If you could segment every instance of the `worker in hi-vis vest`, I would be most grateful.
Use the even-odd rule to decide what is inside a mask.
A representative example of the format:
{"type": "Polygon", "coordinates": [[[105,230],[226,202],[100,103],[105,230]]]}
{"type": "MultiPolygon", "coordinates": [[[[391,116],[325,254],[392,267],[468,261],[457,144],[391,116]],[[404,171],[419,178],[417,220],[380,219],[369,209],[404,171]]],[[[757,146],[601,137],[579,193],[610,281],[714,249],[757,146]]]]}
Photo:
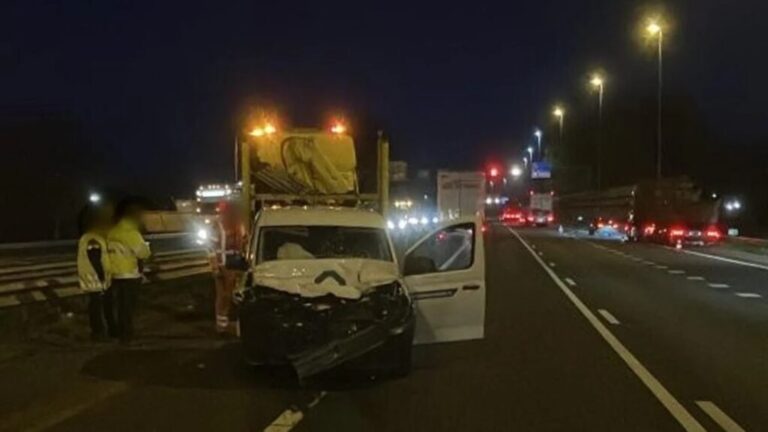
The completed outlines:
{"type": "Polygon", "coordinates": [[[227,257],[242,253],[245,236],[245,227],[242,221],[241,212],[237,206],[228,202],[222,202],[218,208],[219,216],[212,225],[210,254],[215,287],[215,300],[216,330],[221,334],[234,334],[236,330],[236,322],[232,314],[232,307],[233,295],[240,272],[226,268],[227,257]]]}
{"type": "Polygon", "coordinates": [[[117,330],[113,307],[113,292],[110,288],[111,282],[111,268],[107,250],[106,237],[112,226],[113,213],[111,205],[105,204],[87,206],[79,214],[79,228],[81,235],[78,243],[77,260],[77,267],[80,288],[88,293],[89,299],[89,318],[92,341],[104,341],[111,337],[117,337],[117,330]]]}
{"type": "Polygon", "coordinates": [[[136,297],[144,279],[142,271],[144,261],[151,256],[149,245],[140,234],[142,207],[133,201],[122,201],[116,208],[115,214],[117,223],[109,232],[107,239],[107,243],[112,274],[112,285],[116,306],[116,316],[118,336],[123,343],[130,343],[133,337],[133,320],[136,297]]]}

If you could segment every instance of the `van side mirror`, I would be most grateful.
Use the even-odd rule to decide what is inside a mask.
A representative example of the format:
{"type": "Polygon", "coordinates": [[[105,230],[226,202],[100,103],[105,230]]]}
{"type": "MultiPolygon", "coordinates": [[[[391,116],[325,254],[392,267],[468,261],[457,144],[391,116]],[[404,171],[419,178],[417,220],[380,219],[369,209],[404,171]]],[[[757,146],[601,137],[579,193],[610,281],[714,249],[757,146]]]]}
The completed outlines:
{"type": "Polygon", "coordinates": [[[404,276],[424,274],[437,272],[437,266],[431,258],[422,256],[408,255],[405,260],[403,272],[404,276]]]}
{"type": "Polygon", "coordinates": [[[225,267],[227,270],[238,271],[245,271],[249,270],[249,265],[247,260],[245,256],[241,253],[228,253],[225,257],[225,267]]]}

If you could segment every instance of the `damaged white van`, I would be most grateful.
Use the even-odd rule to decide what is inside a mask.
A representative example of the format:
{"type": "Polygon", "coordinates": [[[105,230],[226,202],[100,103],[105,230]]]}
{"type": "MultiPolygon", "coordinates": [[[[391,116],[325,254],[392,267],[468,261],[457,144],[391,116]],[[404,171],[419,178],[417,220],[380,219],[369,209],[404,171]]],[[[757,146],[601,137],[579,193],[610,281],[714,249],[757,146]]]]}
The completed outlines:
{"type": "Polygon", "coordinates": [[[236,295],[239,315],[240,336],[247,361],[252,364],[292,364],[300,380],[342,364],[381,370],[400,375],[408,374],[411,364],[411,348],[414,343],[453,341],[482,338],[484,334],[485,299],[485,276],[483,238],[480,221],[472,218],[455,220],[440,224],[405,253],[400,267],[383,217],[373,211],[340,207],[287,207],[261,210],[255,219],[248,252],[245,257],[232,260],[230,267],[248,271],[243,285],[236,295]]]}

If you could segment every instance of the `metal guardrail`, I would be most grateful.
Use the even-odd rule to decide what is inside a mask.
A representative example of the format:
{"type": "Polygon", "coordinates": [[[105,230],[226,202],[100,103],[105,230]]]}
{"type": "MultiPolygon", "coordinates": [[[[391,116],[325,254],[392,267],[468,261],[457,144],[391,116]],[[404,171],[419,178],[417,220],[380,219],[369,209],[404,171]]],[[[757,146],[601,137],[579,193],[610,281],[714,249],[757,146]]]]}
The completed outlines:
{"type": "MultiPolygon", "coordinates": [[[[79,286],[75,261],[60,261],[0,268],[0,308],[36,302],[51,301],[62,298],[86,294],[79,286]]],[[[179,278],[211,272],[210,263],[205,249],[186,249],[156,253],[147,268],[147,276],[150,281],[158,281],[179,278]]]]}
{"type": "MultiPolygon", "coordinates": [[[[13,250],[36,249],[65,246],[76,246],[78,239],[69,239],[65,240],[40,241],[32,242],[0,243],[0,250],[13,250]]],[[[163,233],[149,234],[145,236],[147,240],[159,240],[163,239],[188,237],[194,235],[186,232],[180,232],[176,233],[163,233]]]]}

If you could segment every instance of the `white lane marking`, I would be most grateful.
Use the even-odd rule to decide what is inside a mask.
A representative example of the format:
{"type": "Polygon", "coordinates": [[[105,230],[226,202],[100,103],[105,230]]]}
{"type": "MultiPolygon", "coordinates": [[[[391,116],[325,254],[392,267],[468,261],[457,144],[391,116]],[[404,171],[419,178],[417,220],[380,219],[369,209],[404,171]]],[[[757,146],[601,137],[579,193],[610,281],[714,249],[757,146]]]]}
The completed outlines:
{"type": "MultiPolygon", "coordinates": [[[[271,424],[264,428],[263,432],[288,432],[298,425],[300,421],[304,418],[304,412],[298,407],[292,406],[281,413],[271,424]]],[[[328,392],[322,391],[310,402],[306,405],[305,412],[317,405],[320,401],[328,392]]]]}
{"type": "Polygon", "coordinates": [[[748,292],[736,292],[735,295],[742,298],[761,298],[762,296],[760,294],[748,292]]]}
{"type": "Polygon", "coordinates": [[[704,281],[705,279],[704,277],[700,276],[687,276],[688,281],[689,280],[698,281],[704,281]]]}
{"type": "Polygon", "coordinates": [[[651,266],[653,266],[658,265],[655,262],[651,261],[643,261],[643,264],[651,266]]]}
{"type": "Polygon", "coordinates": [[[555,267],[556,265],[555,263],[551,262],[550,262],[547,264],[551,267],[555,267]]]}
{"type": "Polygon", "coordinates": [[[698,256],[721,261],[744,266],[768,270],[768,266],[758,264],[749,262],[742,261],[734,259],[708,254],[683,249],[682,251],[685,253],[698,256]]]}
{"type": "Polygon", "coordinates": [[[603,317],[606,321],[613,325],[619,325],[620,323],[611,313],[604,309],[598,309],[598,311],[603,317]]]}
{"type": "Polygon", "coordinates": [[[661,383],[621,342],[600,320],[565,284],[551,269],[547,267],[542,259],[538,257],[523,238],[515,230],[507,229],[518,239],[566,296],[610,346],[660,402],[681,425],[687,431],[707,432],[704,428],[668,390],[661,383]]]}
{"type": "Polygon", "coordinates": [[[708,284],[711,288],[724,289],[731,287],[727,284],[723,283],[710,283],[708,284]]]}
{"type": "Polygon", "coordinates": [[[711,401],[696,401],[696,404],[714,421],[724,430],[727,432],[746,432],[744,428],[743,428],[711,401]]]}
{"type": "Polygon", "coordinates": [[[663,270],[668,268],[668,266],[662,265],[656,265],[655,268],[658,269],[663,270]]]}
{"type": "Polygon", "coordinates": [[[536,245],[535,244],[531,244],[531,247],[534,249],[536,249],[536,245]]]}
{"type": "Polygon", "coordinates": [[[539,251],[538,254],[539,256],[543,256],[543,252],[539,251]]]}
{"type": "Polygon", "coordinates": [[[568,285],[572,286],[576,286],[576,282],[573,279],[566,277],[565,276],[564,280],[568,285]]]}
{"type": "Polygon", "coordinates": [[[668,270],[668,273],[671,274],[685,274],[685,271],[683,270],[668,270]]]}
{"type": "MultiPolygon", "coordinates": [[[[28,423],[17,429],[18,424],[14,425],[14,423],[25,421],[26,413],[22,413],[19,417],[11,419],[12,428],[6,430],[22,430],[35,432],[48,430],[65,421],[80,414],[95,405],[130,389],[130,384],[119,382],[110,385],[103,389],[95,390],[88,398],[73,406],[58,409],[54,406],[52,410],[49,403],[49,413],[41,415],[35,412],[32,424],[28,423]]],[[[5,425],[1,425],[5,431],[5,425]]]]}

